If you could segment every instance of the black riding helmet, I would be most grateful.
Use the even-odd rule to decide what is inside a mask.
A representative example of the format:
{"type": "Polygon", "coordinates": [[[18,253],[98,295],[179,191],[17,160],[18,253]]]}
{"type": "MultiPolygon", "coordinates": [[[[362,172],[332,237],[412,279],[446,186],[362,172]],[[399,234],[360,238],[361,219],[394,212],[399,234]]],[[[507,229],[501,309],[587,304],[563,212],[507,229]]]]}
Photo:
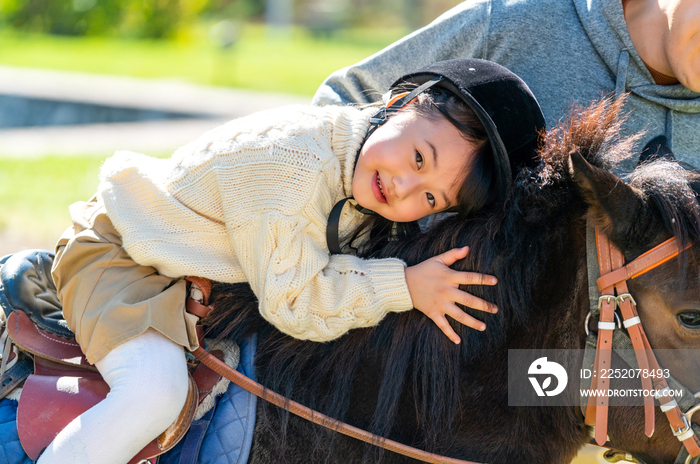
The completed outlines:
{"type": "Polygon", "coordinates": [[[524,81],[507,69],[493,62],[477,59],[457,59],[433,63],[414,72],[403,76],[392,84],[391,91],[406,83],[415,83],[418,87],[379,112],[370,122],[376,127],[386,121],[389,115],[396,112],[421,93],[436,88],[447,90],[465,102],[475,113],[482,123],[488,136],[494,157],[496,198],[502,199],[508,191],[519,169],[525,166],[532,166],[535,162],[539,134],[545,130],[545,121],[538,102],[524,81]]]}
{"type": "MultiPolygon", "coordinates": [[[[508,192],[517,173],[520,168],[535,165],[539,134],[545,130],[545,122],[539,104],[525,82],[509,70],[493,62],[477,59],[456,59],[433,63],[401,77],[391,85],[390,94],[409,82],[418,86],[402,97],[391,100],[370,119],[371,126],[368,135],[421,93],[437,88],[450,92],[466,103],[475,113],[485,128],[492,150],[494,161],[494,199],[502,200],[508,192]]],[[[338,236],[339,219],[342,208],[348,198],[337,203],[330,213],[327,229],[327,243],[331,253],[341,253],[338,236]]]]}

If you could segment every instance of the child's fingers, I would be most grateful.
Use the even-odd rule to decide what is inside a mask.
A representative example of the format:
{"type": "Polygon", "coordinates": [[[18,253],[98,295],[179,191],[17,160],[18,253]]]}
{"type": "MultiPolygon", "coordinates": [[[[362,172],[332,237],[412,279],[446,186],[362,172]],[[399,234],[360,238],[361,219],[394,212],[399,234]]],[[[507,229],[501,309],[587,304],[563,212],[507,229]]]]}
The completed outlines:
{"type": "Polygon", "coordinates": [[[488,285],[492,286],[497,284],[497,278],[494,276],[475,272],[457,271],[453,271],[455,276],[455,283],[467,285],[488,285]]]}
{"type": "Polygon", "coordinates": [[[455,288],[450,294],[450,299],[456,303],[460,304],[467,307],[486,312],[492,313],[496,313],[498,309],[496,305],[475,296],[467,292],[455,288]]]}
{"type": "Polygon", "coordinates": [[[450,266],[460,259],[463,259],[468,253],[470,247],[466,246],[461,248],[455,248],[436,256],[439,259],[447,266],[450,266]]]}
{"type": "Polygon", "coordinates": [[[448,338],[456,344],[460,344],[460,338],[452,328],[444,315],[440,313],[431,318],[438,327],[448,338]]]}
{"type": "Polygon", "coordinates": [[[473,317],[466,313],[456,306],[452,305],[452,307],[448,310],[446,314],[460,323],[464,325],[477,330],[482,331],[486,329],[485,323],[473,317]]]}

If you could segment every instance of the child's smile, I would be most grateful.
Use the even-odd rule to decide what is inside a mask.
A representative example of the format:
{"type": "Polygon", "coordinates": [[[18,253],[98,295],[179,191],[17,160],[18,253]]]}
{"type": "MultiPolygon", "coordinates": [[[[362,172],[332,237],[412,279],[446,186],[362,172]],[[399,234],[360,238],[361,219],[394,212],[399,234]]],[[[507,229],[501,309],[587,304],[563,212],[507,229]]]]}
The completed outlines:
{"type": "Polygon", "coordinates": [[[383,190],[379,176],[378,172],[376,173],[375,174],[375,182],[377,186],[376,190],[373,186],[373,189],[376,197],[378,201],[382,203],[386,203],[387,202],[386,195],[383,190]]]}
{"type": "Polygon", "coordinates": [[[352,185],[353,196],[360,205],[373,211],[390,220],[398,222],[410,222],[457,205],[456,195],[466,174],[474,151],[472,146],[450,122],[443,118],[433,119],[421,116],[410,110],[402,110],[374,132],[364,144],[359,154],[352,185]]]}

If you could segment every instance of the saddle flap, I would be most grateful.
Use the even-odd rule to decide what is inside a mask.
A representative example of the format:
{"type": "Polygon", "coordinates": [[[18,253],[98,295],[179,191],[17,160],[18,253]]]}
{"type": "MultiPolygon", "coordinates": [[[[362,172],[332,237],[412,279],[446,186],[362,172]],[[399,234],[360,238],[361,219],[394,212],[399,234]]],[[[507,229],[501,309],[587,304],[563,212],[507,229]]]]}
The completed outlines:
{"type": "Polygon", "coordinates": [[[78,343],[74,340],[61,337],[45,331],[35,325],[25,313],[20,311],[14,311],[9,316],[7,322],[7,331],[13,342],[20,348],[33,354],[38,357],[46,358],[55,362],[89,370],[96,371],[96,368],[87,361],[78,343]]]}
{"type": "MultiPolygon", "coordinates": [[[[110,390],[106,382],[90,372],[85,372],[89,377],[78,377],[66,375],[30,375],[26,381],[20,399],[17,411],[17,425],[20,442],[26,453],[32,460],[36,460],[40,452],[53,441],[56,436],[74,419],[104,399],[110,390]]],[[[136,455],[128,464],[135,464],[158,455],[172,448],[184,436],[192,421],[198,402],[198,389],[191,375],[189,381],[189,389],[186,402],[178,418],[171,426],[136,455]]],[[[60,365],[50,367],[51,361],[44,371],[49,372],[54,368],[60,370],[65,368],[60,365]]]]}
{"type": "Polygon", "coordinates": [[[26,381],[20,399],[17,412],[17,423],[20,442],[25,451],[30,458],[35,460],[43,448],[49,445],[60,431],[68,425],[71,421],[106,397],[109,390],[108,386],[102,379],[61,376],[30,375],[26,381]]]}

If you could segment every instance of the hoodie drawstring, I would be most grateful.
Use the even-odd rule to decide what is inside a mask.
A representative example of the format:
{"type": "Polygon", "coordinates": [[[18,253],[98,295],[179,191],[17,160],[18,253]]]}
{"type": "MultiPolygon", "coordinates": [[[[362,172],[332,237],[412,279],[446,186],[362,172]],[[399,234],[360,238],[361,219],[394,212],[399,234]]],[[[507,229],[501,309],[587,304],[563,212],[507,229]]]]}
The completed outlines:
{"type": "MultiPolygon", "coordinates": [[[[617,66],[617,73],[615,91],[615,98],[618,99],[626,92],[626,80],[629,63],[629,53],[627,49],[623,49],[620,54],[617,66]]],[[[666,112],[666,117],[664,133],[669,148],[672,153],[673,149],[673,110],[667,107],[666,112]]]]}
{"type": "Polygon", "coordinates": [[[629,53],[627,49],[623,49],[620,54],[618,61],[617,67],[615,93],[615,100],[619,99],[626,91],[626,82],[627,72],[629,64],[629,53]]]}
{"type": "Polygon", "coordinates": [[[666,111],[665,134],[670,151],[673,152],[673,110],[669,108],[666,111]]]}

